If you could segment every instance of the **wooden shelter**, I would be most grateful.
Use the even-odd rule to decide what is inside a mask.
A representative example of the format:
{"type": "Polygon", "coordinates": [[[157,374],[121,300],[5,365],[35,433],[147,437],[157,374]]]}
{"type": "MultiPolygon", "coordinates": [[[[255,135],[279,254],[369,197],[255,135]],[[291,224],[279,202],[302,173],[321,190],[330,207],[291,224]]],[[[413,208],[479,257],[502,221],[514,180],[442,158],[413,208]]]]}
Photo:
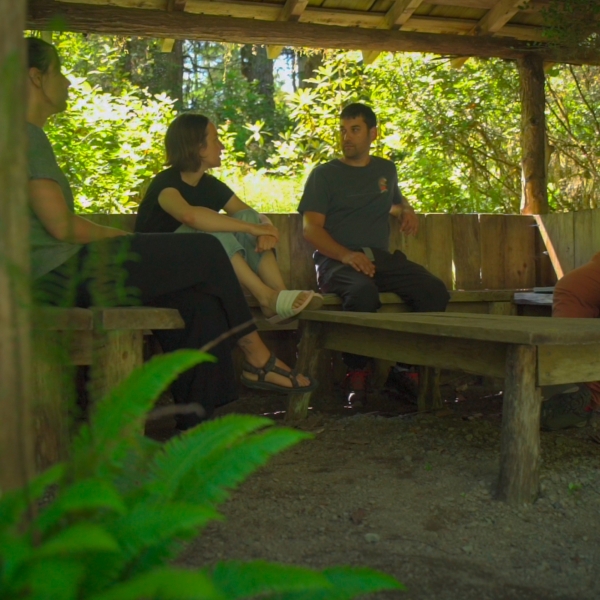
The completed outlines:
{"type": "Polygon", "coordinates": [[[522,213],[547,213],[545,120],[544,113],[544,62],[600,64],[600,54],[588,48],[552,46],[545,41],[543,28],[544,12],[553,0],[126,0],[0,0],[0,72],[2,91],[0,105],[0,187],[4,195],[0,204],[0,369],[3,378],[0,388],[0,457],[13,459],[0,470],[0,489],[20,488],[33,474],[32,452],[29,326],[28,298],[23,273],[27,273],[27,216],[24,111],[25,52],[21,32],[24,28],[153,37],[165,40],[190,39],[220,42],[266,44],[272,58],[285,46],[362,50],[366,62],[373,61],[379,52],[430,52],[460,59],[468,56],[497,57],[518,62],[522,96],[523,199],[522,213]]]}

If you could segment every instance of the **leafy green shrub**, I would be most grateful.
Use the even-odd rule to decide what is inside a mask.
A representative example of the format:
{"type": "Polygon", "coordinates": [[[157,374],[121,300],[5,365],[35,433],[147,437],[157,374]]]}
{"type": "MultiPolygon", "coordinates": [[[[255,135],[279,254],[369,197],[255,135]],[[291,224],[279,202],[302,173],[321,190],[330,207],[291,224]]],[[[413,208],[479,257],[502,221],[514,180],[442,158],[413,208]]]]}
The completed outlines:
{"type": "Polygon", "coordinates": [[[55,466],[36,478],[26,489],[5,494],[0,499],[0,597],[4,600],[150,600],[269,598],[294,599],[344,599],[379,590],[403,588],[394,578],[366,569],[333,568],[318,572],[298,567],[259,562],[225,562],[195,572],[163,565],[178,555],[184,541],[194,538],[207,522],[221,517],[215,507],[227,498],[228,491],[276,453],[308,436],[295,430],[271,427],[272,422],[262,417],[232,416],[204,424],[163,445],[142,436],[144,417],[156,397],[180,373],[208,357],[196,351],[180,351],[152,359],[98,404],[88,424],[81,427],[74,442],[70,461],[55,466]],[[36,512],[35,505],[50,489],[53,499],[36,512]]]}

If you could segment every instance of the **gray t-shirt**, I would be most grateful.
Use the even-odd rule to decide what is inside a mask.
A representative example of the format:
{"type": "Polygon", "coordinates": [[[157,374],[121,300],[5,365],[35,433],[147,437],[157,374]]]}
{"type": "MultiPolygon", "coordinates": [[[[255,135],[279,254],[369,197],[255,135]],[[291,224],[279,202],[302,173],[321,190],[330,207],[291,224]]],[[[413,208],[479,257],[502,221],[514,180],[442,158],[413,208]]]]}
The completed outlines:
{"type": "Polygon", "coordinates": [[[389,225],[389,214],[392,204],[401,204],[402,196],[398,186],[396,167],[391,161],[378,157],[371,157],[369,164],[363,167],[350,166],[336,159],[316,167],[309,175],[298,210],[301,214],[307,211],[326,215],[324,228],[336,242],[352,250],[359,250],[365,247],[388,250],[390,230],[389,225]]]}
{"type": "MultiPolygon", "coordinates": [[[[49,179],[58,183],[63,193],[68,209],[74,213],[74,201],[72,191],[67,179],[58,165],[51,145],[44,131],[38,126],[28,123],[27,127],[28,141],[28,155],[27,153],[29,179],[49,179]]],[[[79,251],[81,245],[60,241],[52,236],[45,228],[34,212],[30,208],[31,273],[33,278],[40,277],[58,267],[79,251]]]]}

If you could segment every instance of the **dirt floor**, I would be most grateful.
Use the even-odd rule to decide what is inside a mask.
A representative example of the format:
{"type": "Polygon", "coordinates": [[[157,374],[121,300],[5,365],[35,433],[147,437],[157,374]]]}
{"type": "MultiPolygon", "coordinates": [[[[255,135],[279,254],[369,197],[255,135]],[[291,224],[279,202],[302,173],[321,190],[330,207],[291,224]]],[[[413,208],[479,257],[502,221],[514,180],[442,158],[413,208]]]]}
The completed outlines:
{"type": "MultiPolygon", "coordinates": [[[[207,565],[222,559],[265,559],[319,568],[339,564],[369,566],[392,574],[405,584],[408,591],[383,594],[371,597],[416,600],[600,599],[600,419],[597,415],[590,427],[558,433],[542,433],[542,495],[532,506],[511,507],[493,499],[495,482],[498,473],[502,395],[472,381],[454,381],[443,388],[447,408],[436,414],[419,414],[407,394],[392,391],[371,395],[363,408],[344,407],[343,400],[312,412],[302,427],[313,433],[315,437],[276,457],[238,489],[223,507],[226,522],[212,524],[199,540],[191,544],[181,561],[188,566],[207,565]]],[[[221,411],[250,412],[282,419],[285,409],[285,397],[247,396],[221,411]]]]}

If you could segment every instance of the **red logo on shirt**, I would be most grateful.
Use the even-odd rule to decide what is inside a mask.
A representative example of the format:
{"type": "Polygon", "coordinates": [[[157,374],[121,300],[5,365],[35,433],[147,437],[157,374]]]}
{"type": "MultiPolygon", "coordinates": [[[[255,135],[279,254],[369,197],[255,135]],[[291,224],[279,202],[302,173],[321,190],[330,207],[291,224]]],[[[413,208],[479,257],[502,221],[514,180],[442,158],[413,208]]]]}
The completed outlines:
{"type": "Polygon", "coordinates": [[[381,177],[378,181],[379,188],[381,193],[389,191],[388,190],[387,180],[385,177],[381,177]]]}

